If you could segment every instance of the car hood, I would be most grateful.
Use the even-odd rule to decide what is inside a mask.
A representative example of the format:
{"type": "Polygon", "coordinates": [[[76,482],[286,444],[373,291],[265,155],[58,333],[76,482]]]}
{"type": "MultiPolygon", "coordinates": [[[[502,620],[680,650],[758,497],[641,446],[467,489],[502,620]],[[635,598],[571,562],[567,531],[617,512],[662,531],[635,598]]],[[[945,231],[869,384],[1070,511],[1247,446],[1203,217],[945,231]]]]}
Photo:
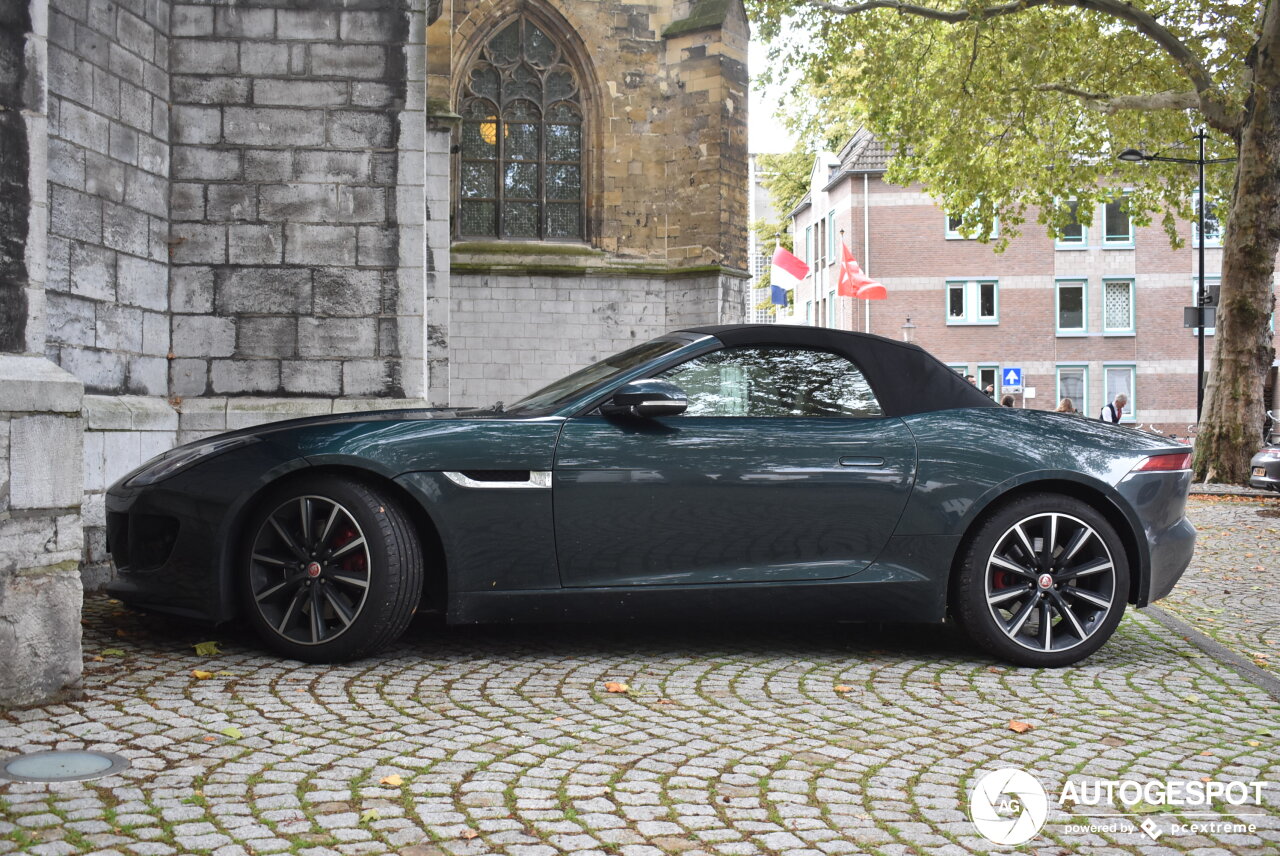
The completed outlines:
{"type": "Polygon", "coordinates": [[[443,420],[520,419],[524,416],[491,408],[426,408],[389,409],[330,414],[274,421],[219,434],[216,439],[228,439],[253,436],[264,437],[277,433],[303,429],[331,426],[343,426],[362,423],[409,422],[443,420]]]}

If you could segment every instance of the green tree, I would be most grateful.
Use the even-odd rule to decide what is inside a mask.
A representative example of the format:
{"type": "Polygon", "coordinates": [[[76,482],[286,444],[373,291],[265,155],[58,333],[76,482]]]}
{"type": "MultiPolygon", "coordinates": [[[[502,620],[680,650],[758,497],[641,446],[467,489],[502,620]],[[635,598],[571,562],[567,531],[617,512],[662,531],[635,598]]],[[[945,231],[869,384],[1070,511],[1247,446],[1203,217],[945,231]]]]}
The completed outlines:
{"type": "Polygon", "coordinates": [[[1115,157],[1128,146],[1191,157],[1190,138],[1202,123],[1210,130],[1209,158],[1237,157],[1236,166],[1207,166],[1208,198],[1225,217],[1222,277],[1213,358],[1194,462],[1197,479],[1246,482],[1250,455],[1259,445],[1264,408],[1263,381],[1273,355],[1269,322],[1273,301],[1272,277],[1280,241],[1280,0],[1135,0],[1011,0],[938,0],[936,5],[880,0],[844,5],[824,0],[751,0],[752,13],[762,36],[771,42],[772,68],[798,76],[826,103],[842,109],[855,101],[869,124],[896,153],[886,178],[897,183],[922,182],[950,211],[966,211],[966,224],[985,240],[999,217],[999,249],[1032,214],[1053,232],[1071,221],[1067,200],[1078,200],[1082,221],[1103,201],[1119,197],[1140,226],[1159,217],[1174,243],[1177,220],[1190,218],[1196,168],[1168,163],[1126,164],[1115,157]]]}

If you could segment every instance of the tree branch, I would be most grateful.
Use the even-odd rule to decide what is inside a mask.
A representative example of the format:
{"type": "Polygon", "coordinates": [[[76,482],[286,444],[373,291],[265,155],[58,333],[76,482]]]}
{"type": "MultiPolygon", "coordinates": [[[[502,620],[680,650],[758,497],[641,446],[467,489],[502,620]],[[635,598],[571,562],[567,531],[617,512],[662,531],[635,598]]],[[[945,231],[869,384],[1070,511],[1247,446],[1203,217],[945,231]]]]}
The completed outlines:
{"type": "Polygon", "coordinates": [[[1238,136],[1242,122],[1241,114],[1226,107],[1209,72],[1189,48],[1151,14],[1122,0],[1017,0],[984,8],[973,13],[967,10],[946,10],[899,0],[870,0],[850,5],[821,0],[803,0],[807,5],[830,12],[848,15],[879,9],[886,9],[951,24],[958,24],[974,19],[985,20],[1018,13],[1037,7],[1072,7],[1100,13],[1127,23],[1156,44],[1170,57],[1191,82],[1196,94],[1196,101],[1186,106],[1198,108],[1209,125],[1232,136],[1238,136]]]}
{"type": "Polygon", "coordinates": [[[1108,94],[1092,93],[1064,84],[1042,84],[1032,87],[1038,91],[1054,91],[1076,97],[1083,101],[1088,108],[1110,116],[1125,110],[1146,111],[1198,109],[1200,105],[1200,96],[1194,92],[1167,91],[1156,93],[1113,96],[1108,94]]]}

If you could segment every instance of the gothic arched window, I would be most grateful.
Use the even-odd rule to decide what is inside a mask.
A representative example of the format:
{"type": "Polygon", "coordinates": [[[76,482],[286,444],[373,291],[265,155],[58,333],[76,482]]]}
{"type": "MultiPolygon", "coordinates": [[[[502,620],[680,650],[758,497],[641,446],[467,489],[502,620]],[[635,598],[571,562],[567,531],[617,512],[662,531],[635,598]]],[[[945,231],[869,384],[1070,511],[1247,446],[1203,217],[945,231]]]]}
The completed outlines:
{"type": "Polygon", "coordinates": [[[522,16],[500,30],[484,46],[466,75],[459,111],[462,117],[460,154],[458,236],[532,240],[583,239],[583,117],[579,80],[560,46],[531,19],[522,16]]]}

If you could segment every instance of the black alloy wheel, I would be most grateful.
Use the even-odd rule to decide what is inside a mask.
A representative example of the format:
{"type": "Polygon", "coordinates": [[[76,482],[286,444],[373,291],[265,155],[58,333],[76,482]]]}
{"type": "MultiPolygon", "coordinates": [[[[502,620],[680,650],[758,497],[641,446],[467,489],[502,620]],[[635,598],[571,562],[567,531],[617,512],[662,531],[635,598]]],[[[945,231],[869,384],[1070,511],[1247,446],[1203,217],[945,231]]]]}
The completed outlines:
{"type": "Polygon", "coordinates": [[[411,525],[399,507],[380,491],[344,478],[312,476],[293,482],[265,499],[247,530],[252,536],[246,551],[244,597],[250,622],[270,647],[285,655],[310,662],[332,662],[352,659],[372,653],[397,638],[407,626],[422,591],[422,555],[411,525]]]}
{"type": "Polygon", "coordinates": [[[953,597],[953,614],[975,642],[990,652],[1021,665],[1054,667],[1076,663],[1098,649],[1112,634],[1124,612],[1130,586],[1126,555],[1112,526],[1096,510],[1071,497],[1042,494],[1016,501],[988,518],[971,541],[962,564],[953,597]]]}

